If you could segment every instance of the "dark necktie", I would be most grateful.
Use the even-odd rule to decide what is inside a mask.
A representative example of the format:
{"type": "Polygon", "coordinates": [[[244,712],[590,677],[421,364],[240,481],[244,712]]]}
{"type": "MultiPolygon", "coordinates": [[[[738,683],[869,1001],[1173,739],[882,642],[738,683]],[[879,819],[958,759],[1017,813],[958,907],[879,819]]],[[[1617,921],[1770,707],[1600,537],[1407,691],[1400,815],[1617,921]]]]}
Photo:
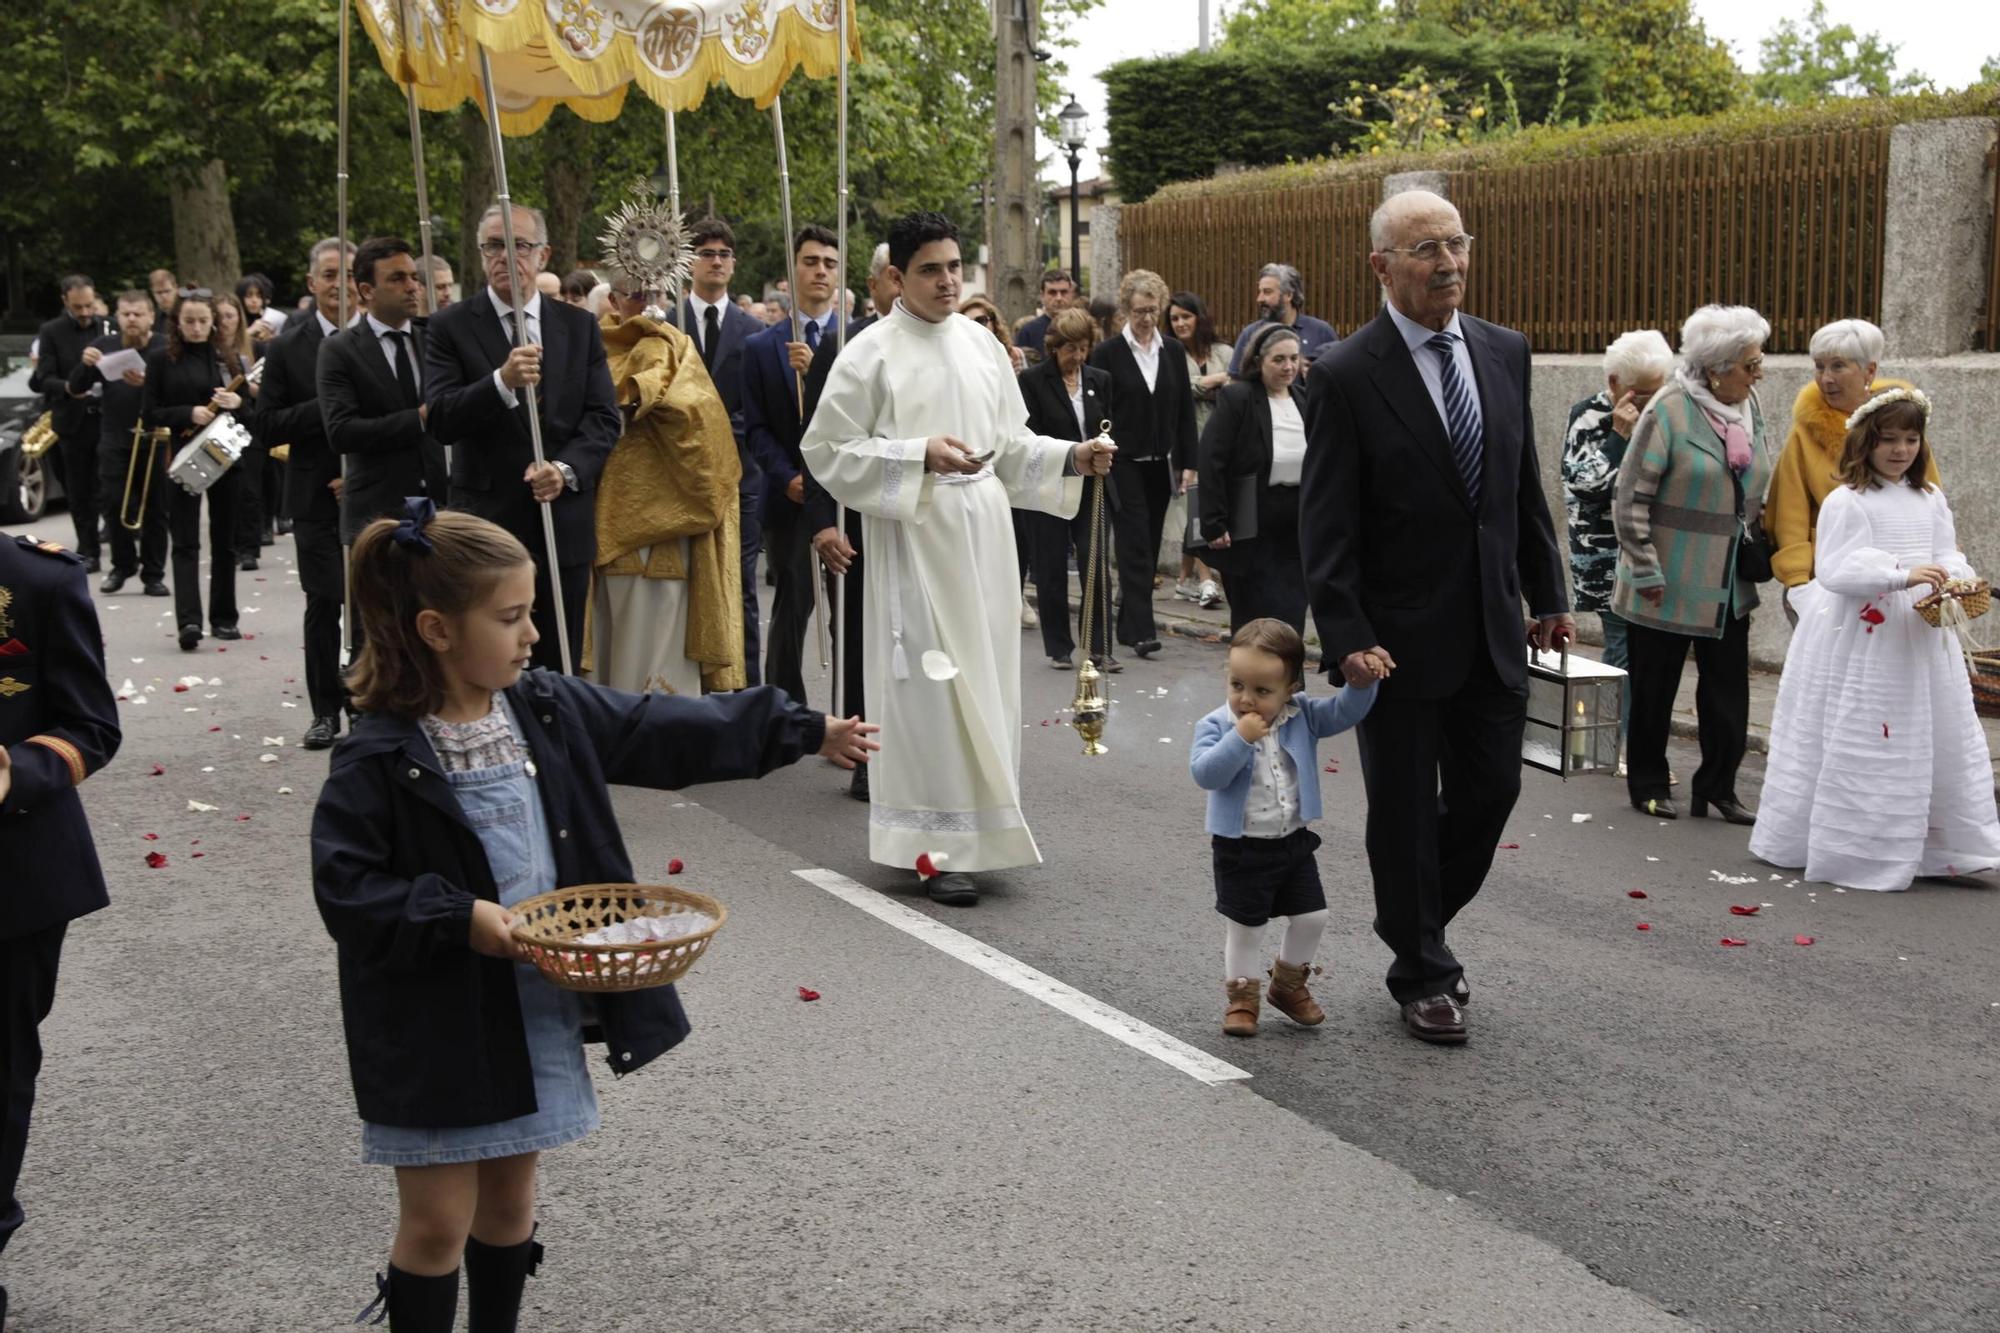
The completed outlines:
{"type": "Polygon", "coordinates": [[[411,333],[406,330],[387,330],[387,335],[393,342],[393,357],[395,377],[402,391],[406,407],[414,408],[420,400],[412,362],[411,333]]]}
{"type": "Polygon", "coordinates": [[[1452,452],[1470,498],[1477,506],[1481,491],[1483,448],[1481,427],[1477,407],[1455,363],[1453,334],[1441,332],[1427,340],[1425,346],[1438,355],[1440,362],[1440,379],[1452,452]]]}
{"type": "Polygon", "coordinates": [[[805,340],[809,348],[816,351],[820,338],[820,323],[816,320],[809,320],[805,327],[805,340]]]}
{"type": "Polygon", "coordinates": [[[715,366],[720,337],[718,308],[714,305],[709,305],[704,312],[704,319],[702,349],[702,358],[706,367],[712,372],[715,366]]]}

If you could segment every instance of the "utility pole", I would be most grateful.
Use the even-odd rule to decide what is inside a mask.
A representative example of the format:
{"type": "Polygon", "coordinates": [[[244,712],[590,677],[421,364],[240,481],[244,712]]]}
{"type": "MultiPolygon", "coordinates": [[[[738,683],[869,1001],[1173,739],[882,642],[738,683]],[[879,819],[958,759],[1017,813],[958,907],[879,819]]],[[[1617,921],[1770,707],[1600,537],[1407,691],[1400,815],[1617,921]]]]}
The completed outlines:
{"type": "Polygon", "coordinates": [[[1198,10],[1199,16],[1199,27],[1198,50],[1203,53],[1208,53],[1211,49],[1211,32],[1209,0],[1199,0],[1198,10]]]}
{"type": "Polygon", "coordinates": [[[1036,146],[1039,0],[993,0],[996,48],[994,224],[990,239],[992,270],[988,293],[1009,323],[1033,313],[1040,267],[1035,227],[1041,201],[1036,146]]]}

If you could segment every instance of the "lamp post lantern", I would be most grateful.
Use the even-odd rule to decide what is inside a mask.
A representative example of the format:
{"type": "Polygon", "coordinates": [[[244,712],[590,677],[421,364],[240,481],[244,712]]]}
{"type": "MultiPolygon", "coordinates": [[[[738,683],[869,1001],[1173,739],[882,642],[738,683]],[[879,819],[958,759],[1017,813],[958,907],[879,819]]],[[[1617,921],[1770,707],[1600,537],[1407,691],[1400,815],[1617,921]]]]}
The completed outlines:
{"type": "Polygon", "coordinates": [[[1072,96],[1069,103],[1057,114],[1071,175],[1070,208],[1070,267],[1076,291],[1081,294],[1083,287],[1080,253],[1080,207],[1079,174],[1081,153],[1086,145],[1089,125],[1088,114],[1072,96]]]}

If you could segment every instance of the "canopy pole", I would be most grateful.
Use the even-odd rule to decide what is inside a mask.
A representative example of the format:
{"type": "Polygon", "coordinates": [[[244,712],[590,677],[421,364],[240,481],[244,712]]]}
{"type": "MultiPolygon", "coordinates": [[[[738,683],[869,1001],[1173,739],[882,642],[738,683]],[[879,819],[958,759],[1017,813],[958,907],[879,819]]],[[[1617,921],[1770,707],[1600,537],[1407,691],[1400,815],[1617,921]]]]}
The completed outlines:
{"type": "MultiPolygon", "coordinates": [[[[433,256],[433,236],[427,185],[427,174],[420,117],[413,76],[406,88],[406,93],[422,267],[421,277],[422,311],[426,317],[434,313],[434,289],[431,276],[433,256]]],[[[402,0],[401,6],[403,43],[406,53],[410,51],[413,40],[410,0],[402,0]]]]}
{"type": "Polygon", "coordinates": [[[668,201],[670,210],[676,218],[682,218],[681,205],[680,182],[678,166],[676,112],[669,106],[665,111],[665,135],[668,181],[668,201]]]}
{"type": "MultiPolygon", "coordinates": [[[[771,113],[779,177],[781,214],[788,276],[795,279],[794,222],[786,140],[783,122],[782,93],[772,99],[771,113]]],[[[820,582],[809,560],[809,580],[812,584],[815,636],[821,669],[829,667],[828,632],[820,582]]],[[[797,290],[790,292],[789,313],[792,343],[804,341],[797,290]]],[[[793,371],[790,376],[794,384],[795,398],[802,422],[804,417],[804,377],[793,371]]]]}
{"type": "MultiPolygon", "coordinates": [[[[836,104],[837,154],[837,243],[843,279],[848,271],[848,222],[849,200],[848,159],[849,44],[848,35],[848,0],[837,0],[837,100],[836,104]]],[[[833,705],[829,712],[836,717],[844,716],[848,638],[844,616],[845,574],[834,574],[830,581],[831,620],[834,626],[832,679],[833,705]]],[[[835,355],[843,350],[848,327],[847,290],[844,279],[836,294],[835,355]]],[[[836,532],[841,540],[845,538],[846,511],[844,504],[836,504],[836,532]]]]}
{"type": "MultiPolygon", "coordinates": [[[[348,251],[348,197],[350,154],[350,62],[352,5],[342,0],[338,38],[337,99],[336,234],[339,265],[337,308],[339,329],[346,329],[351,315],[348,302],[350,283],[350,261],[348,251]]],[[[351,666],[355,654],[356,620],[351,581],[346,574],[351,543],[344,543],[342,564],[343,598],[342,625],[345,657],[351,666]]],[[[343,501],[351,472],[351,460],[344,452],[339,458],[343,501]]]]}
{"type": "MultiPolygon", "coordinates": [[[[517,349],[529,345],[524,314],[525,300],[520,288],[512,202],[509,192],[502,134],[489,53],[483,45],[479,47],[480,72],[506,259],[510,267],[510,297],[514,315],[513,344],[517,349]]],[[[539,503],[548,564],[547,573],[563,673],[574,674],[561,579],[552,503],[539,503]]],[[[534,460],[538,467],[546,462],[535,384],[529,382],[523,389],[534,460]]]]}

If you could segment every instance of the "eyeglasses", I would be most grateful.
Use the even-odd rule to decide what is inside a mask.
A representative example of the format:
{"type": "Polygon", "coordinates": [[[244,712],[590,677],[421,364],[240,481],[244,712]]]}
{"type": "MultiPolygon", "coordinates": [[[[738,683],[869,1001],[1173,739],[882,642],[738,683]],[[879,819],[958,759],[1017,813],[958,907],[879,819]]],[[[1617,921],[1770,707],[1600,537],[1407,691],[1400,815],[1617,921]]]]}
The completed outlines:
{"type": "Polygon", "coordinates": [[[1475,237],[1462,233],[1443,240],[1428,239],[1413,247],[1385,247],[1382,253],[1398,253],[1411,255],[1423,262],[1435,262],[1441,254],[1448,253],[1454,257],[1463,257],[1471,251],[1475,237]]]}
{"type": "Polygon", "coordinates": [[[734,250],[727,248],[703,248],[695,251],[695,255],[700,259],[712,261],[725,261],[734,257],[734,250]]]}
{"type": "Polygon", "coordinates": [[[992,317],[983,313],[979,313],[971,316],[974,321],[991,328],[995,327],[995,322],[992,317]]]}
{"type": "Polygon", "coordinates": [[[1129,311],[1129,316],[1135,318],[1157,318],[1161,312],[1158,307],[1133,306],[1129,311]]]}
{"type": "Polygon", "coordinates": [[[214,299],[214,292],[209,287],[184,287],[177,290],[176,294],[179,298],[205,301],[214,299]]]}
{"type": "MultiPolygon", "coordinates": [[[[490,239],[481,242],[478,247],[480,253],[488,258],[499,257],[506,253],[506,242],[502,239],[490,239]]],[[[544,243],[519,237],[514,243],[514,252],[518,257],[525,258],[533,254],[544,243]]]]}
{"type": "Polygon", "coordinates": [[[1759,356],[1743,359],[1736,367],[1749,374],[1760,374],[1763,368],[1763,359],[1759,356]]]}

